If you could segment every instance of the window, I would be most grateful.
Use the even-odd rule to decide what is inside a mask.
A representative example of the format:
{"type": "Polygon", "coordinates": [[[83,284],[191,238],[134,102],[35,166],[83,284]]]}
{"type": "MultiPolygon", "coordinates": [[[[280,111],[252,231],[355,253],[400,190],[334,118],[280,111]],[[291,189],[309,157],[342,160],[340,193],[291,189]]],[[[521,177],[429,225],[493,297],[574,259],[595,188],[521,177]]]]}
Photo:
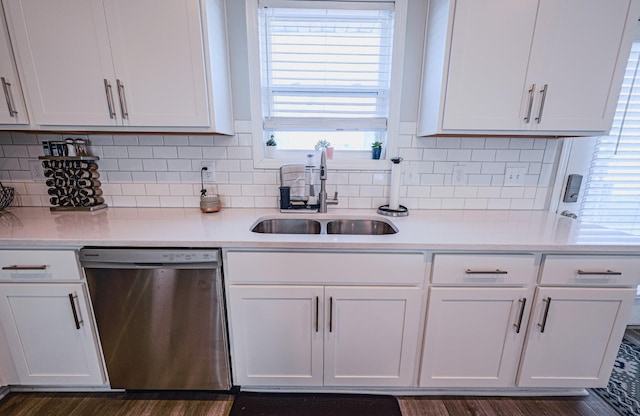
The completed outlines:
{"type": "Polygon", "coordinates": [[[259,148],[254,144],[255,153],[262,153],[262,143],[272,136],[276,139],[279,154],[302,160],[297,154],[311,151],[319,140],[328,140],[336,150],[335,154],[348,159],[371,159],[371,143],[378,141],[389,145],[390,129],[393,107],[393,95],[394,75],[400,72],[394,59],[400,60],[395,45],[399,35],[395,32],[397,7],[394,1],[369,1],[365,2],[327,1],[247,0],[248,19],[252,19],[248,9],[254,7],[256,28],[252,31],[249,23],[249,37],[255,37],[254,51],[250,46],[250,66],[259,68],[251,75],[258,86],[252,86],[252,105],[260,107],[252,110],[252,118],[259,118],[260,126],[254,121],[254,135],[261,139],[259,148]]]}
{"type": "Polygon", "coordinates": [[[593,223],[640,235],[640,64],[640,43],[634,43],[631,52],[612,128],[609,136],[598,137],[586,182],[579,215],[582,222],[593,223]]]}

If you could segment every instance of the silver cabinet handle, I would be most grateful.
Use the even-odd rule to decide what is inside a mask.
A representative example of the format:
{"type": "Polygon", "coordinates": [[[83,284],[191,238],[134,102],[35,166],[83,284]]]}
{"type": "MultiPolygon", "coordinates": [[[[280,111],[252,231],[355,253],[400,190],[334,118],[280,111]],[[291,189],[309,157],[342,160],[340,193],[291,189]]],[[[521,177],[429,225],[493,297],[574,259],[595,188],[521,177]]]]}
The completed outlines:
{"type": "Polygon", "coordinates": [[[540,333],[544,333],[547,321],[550,305],[551,301],[551,297],[546,297],[548,298],[541,300],[546,303],[546,304],[544,312],[542,322],[537,324],[540,329],[540,333]]]}
{"type": "Polygon", "coordinates": [[[10,266],[6,266],[2,267],[2,270],[44,270],[48,267],[45,265],[12,265],[10,266]]]}
{"type": "Polygon", "coordinates": [[[483,275],[490,274],[508,274],[508,271],[504,270],[497,269],[495,270],[475,270],[467,269],[466,271],[465,269],[465,274],[483,275]]]}
{"type": "Polygon", "coordinates": [[[113,98],[111,86],[107,79],[104,79],[104,84],[106,97],[108,106],[110,119],[115,119],[116,115],[116,113],[114,107],[113,98]]]}
{"type": "Polygon", "coordinates": [[[6,100],[9,113],[11,117],[17,117],[18,112],[17,111],[14,103],[12,94],[10,88],[11,87],[11,83],[7,82],[5,78],[1,76],[1,79],[2,85],[6,100]]]}
{"type": "Polygon", "coordinates": [[[129,117],[127,106],[125,93],[124,89],[124,85],[118,78],[117,81],[117,86],[120,105],[122,117],[124,119],[128,119],[128,115],[129,117]]]}
{"type": "Polygon", "coordinates": [[[513,323],[516,330],[517,335],[520,331],[523,318],[527,299],[525,298],[521,298],[523,299],[519,299],[520,307],[517,323],[513,323]]]}
{"type": "Polygon", "coordinates": [[[329,332],[332,332],[333,316],[333,301],[332,297],[330,297],[329,302],[329,313],[330,311],[329,320],[329,332]]]}
{"type": "Polygon", "coordinates": [[[538,125],[541,121],[542,116],[546,99],[547,92],[548,88],[548,84],[545,84],[543,88],[540,92],[542,95],[541,101],[539,109],[538,115],[535,120],[538,125]]]}
{"type": "Polygon", "coordinates": [[[536,84],[532,84],[531,87],[528,92],[529,94],[529,101],[527,113],[524,119],[525,123],[529,124],[531,117],[531,115],[535,93],[536,84]]]}
{"type": "Polygon", "coordinates": [[[315,331],[316,333],[319,332],[319,298],[320,297],[316,296],[315,309],[315,331]]]}
{"type": "Polygon", "coordinates": [[[81,326],[82,323],[83,325],[83,320],[79,319],[78,313],[76,308],[75,301],[78,297],[76,294],[71,293],[68,295],[71,306],[73,315],[76,329],[79,330],[81,326]]]}
{"type": "Polygon", "coordinates": [[[580,276],[599,275],[614,276],[618,276],[622,275],[622,272],[618,272],[610,270],[602,271],[585,271],[578,269],[576,273],[580,276]]]}

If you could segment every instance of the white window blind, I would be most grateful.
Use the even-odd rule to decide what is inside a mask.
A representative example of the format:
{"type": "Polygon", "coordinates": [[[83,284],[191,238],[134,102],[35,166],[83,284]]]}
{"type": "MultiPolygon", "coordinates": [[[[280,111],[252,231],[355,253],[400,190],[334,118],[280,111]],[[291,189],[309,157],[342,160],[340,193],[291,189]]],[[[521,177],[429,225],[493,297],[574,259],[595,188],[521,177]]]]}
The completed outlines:
{"type": "Polygon", "coordinates": [[[609,136],[599,136],[584,190],[580,213],[582,223],[593,223],[640,235],[640,43],[634,43],[628,63],[612,129],[609,136]]]}
{"type": "MultiPolygon", "coordinates": [[[[381,137],[380,132],[386,131],[388,114],[394,14],[393,2],[349,2],[260,0],[258,10],[262,93],[263,127],[268,136],[277,132],[374,132],[369,135],[357,134],[353,136],[369,143],[345,143],[344,148],[362,149],[381,137]]],[[[309,144],[288,143],[289,148],[309,148],[309,144]]],[[[277,138],[288,137],[305,137],[300,135],[275,134],[277,138]]]]}

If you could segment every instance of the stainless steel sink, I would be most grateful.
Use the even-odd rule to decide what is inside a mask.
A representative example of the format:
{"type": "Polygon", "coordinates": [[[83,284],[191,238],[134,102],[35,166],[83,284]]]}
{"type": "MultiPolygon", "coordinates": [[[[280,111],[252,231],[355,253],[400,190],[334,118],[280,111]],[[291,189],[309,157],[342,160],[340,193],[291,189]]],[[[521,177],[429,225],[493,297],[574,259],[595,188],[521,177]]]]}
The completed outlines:
{"type": "Polygon", "coordinates": [[[377,235],[394,234],[398,232],[397,228],[392,223],[380,220],[370,219],[341,219],[337,220],[332,220],[328,221],[326,226],[327,234],[340,234],[363,235],[377,235]]]}
{"type": "Polygon", "coordinates": [[[251,231],[256,233],[279,234],[320,234],[322,229],[320,221],[309,219],[281,218],[275,218],[273,219],[265,219],[260,221],[252,227],[251,231]]]}
{"type": "Polygon", "coordinates": [[[322,219],[300,218],[264,218],[258,220],[251,228],[251,232],[269,234],[335,234],[362,235],[377,235],[394,234],[398,232],[397,228],[389,220],[371,219],[322,219]]]}

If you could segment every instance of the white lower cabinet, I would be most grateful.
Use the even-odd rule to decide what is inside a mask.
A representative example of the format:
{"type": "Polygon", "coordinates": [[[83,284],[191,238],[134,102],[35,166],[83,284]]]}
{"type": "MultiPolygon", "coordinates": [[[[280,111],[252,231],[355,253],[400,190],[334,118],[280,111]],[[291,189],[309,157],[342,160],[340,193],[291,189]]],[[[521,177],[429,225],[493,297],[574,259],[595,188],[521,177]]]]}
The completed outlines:
{"type": "Polygon", "coordinates": [[[430,291],[420,382],[420,387],[506,387],[514,384],[518,363],[526,329],[529,306],[527,302],[528,288],[432,287],[430,291]]]}
{"type": "Polygon", "coordinates": [[[328,286],[233,285],[229,286],[229,309],[234,369],[234,383],[244,386],[411,386],[413,381],[416,362],[420,318],[421,288],[415,287],[328,286]]]}
{"type": "Polygon", "coordinates": [[[323,382],[322,361],[324,320],[320,312],[320,300],[324,303],[322,286],[234,286],[229,288],[229,312],[233,341],[234,383],[241,385],[288,386],[320,386],[323,382]]]}
{"type": "Polygon", "coordinates": [[[603,387],[607,384],[636,294],[635,288],[589,288],[567,287],[538,287],[536,291],[535,302],[517,384],[523,387],[603,387]]]}
{"type": "Polygon", "coordinates": [[[0,288],[0,318],[18,377],[18,383],[22,385],[103,385],[104,380],[97,343],[92,330],[88,303],[83,284],[79,283],[64,284],[60,283],[1,283],[0,288]]]}

